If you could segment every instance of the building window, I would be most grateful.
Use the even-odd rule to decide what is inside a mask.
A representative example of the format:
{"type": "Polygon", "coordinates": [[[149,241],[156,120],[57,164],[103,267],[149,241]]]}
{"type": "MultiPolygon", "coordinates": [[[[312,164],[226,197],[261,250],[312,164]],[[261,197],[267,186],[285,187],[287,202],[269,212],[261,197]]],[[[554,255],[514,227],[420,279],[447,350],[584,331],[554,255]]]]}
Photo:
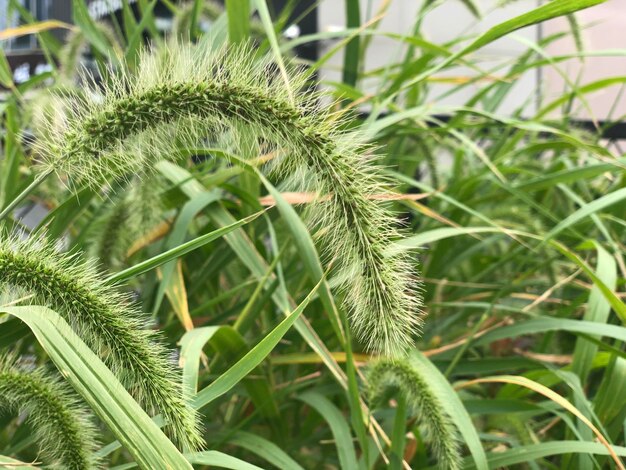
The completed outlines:
{"type": "MultiPolygon", "coordinates": [[[[29,12],[36,21],[41,21],[49,19],[50,13],[51,0],[17,0],[22,7],[29,12]]],[[[9,13],[0,17],[0,30],[19,26],[25,22],[20,16],[19,12],[14,9],[9,7],[10,0],[0,0],[0,10],[9,13]]],[[[36,35],[23,35],[8,41],[2,46],[8,51],[17,52],[21,51],[34,50],[38,48],[37,39],[36,35]]]]}

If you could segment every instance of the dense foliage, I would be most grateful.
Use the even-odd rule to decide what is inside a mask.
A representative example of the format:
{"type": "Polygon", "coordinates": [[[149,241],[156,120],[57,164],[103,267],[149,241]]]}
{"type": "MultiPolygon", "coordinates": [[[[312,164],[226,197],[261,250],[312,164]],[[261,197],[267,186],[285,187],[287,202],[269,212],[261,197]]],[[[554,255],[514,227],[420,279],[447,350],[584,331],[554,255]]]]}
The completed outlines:
{"type": "MultiPolygon", "coordinates": [[[[174,17],[172,33],[159,33],[152,2],[123,3],[122,15],[104,24],[92,21],[82,1],[73,2],[75,23],[63,44],[49,32],[60,24],[36,22],[15,2],[9,2],[29,25],[5,32],[6,38],[35,31],[52,69],[21,83],[14,83],[4,56],[0,58],[2,152],[0,156],[0,464],[84,468],[288,468],[623,468],[626,364],[625,246],[626,157],[597,130],[579,130],[571,121],[571,111],[603,88],[624,85],[624,76],[584,85],[569,80],[562,96],[504,114],[501,107],[520,74],[546,66],[561,71],[562,62],[588,56],[574,13],[599,0],[554,0],[472,38],[431,44],[421,30],[438,2],[425,2],[408,34],[389,34],[378,29],[387,4],[371,21],[361,23],[358,1],[345,0],[349,28],[291,39],[285,34],[295,2],[273,15],[264,1],[227,3],[162,1],[174,17]],[[572,30],[541,39],[512,62],[483,63],[476,51],[516,29],[564,15],[572,30]],[[366,69],[363,58],[372,36],[381,34],[396,42],[401,60],[380,69],[366,69]],[[338,42],[315,63],[303,63],[293,52],[298,45],[331,38],[338,42]],[[339,52],[345,52],[341,82],[319,82],[316,72],[339,52]],[[549,57],[545,48],[568,34],[576,38],[577,52],[549,57]],[[479,85],[464,106],[441,106],[438,102],[479,85]],[[454,76],[460,63],[472,74],[454,76]]],[[[466,0],[457,4],[481,19],[477,6],[466,0]]],[[[618,57],[623,51],[613,49],[592,54],[618,57]]]]}

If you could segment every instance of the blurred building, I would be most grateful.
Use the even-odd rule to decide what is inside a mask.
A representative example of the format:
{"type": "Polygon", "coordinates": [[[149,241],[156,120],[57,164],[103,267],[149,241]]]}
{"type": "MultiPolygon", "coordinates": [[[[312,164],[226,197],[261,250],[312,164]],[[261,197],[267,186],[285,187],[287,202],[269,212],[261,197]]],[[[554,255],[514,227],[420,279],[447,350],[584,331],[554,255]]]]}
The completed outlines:
{"type": "MultiPolygon", "coordinates": [[[[72,2],[68,0],[0,0],[0,31],[20,26],[25,23],[23,17],[30,17],[38,21],[56,20],[72,24],[72,2]],[[21,13],[10,6],[15,3],[20,4],[21,13]]],[[[48,70],[47,60],[39,46],[36,34],[26,34],[0,42],[0,46],[4,51],[14,75],[14,82],[20,83],[40,72],[48,70]]],[[[297,2],[291,17],[299,22],[290,28],[292,37],[302,34],[314,34],[317,30],[317,17],[315,8],[311,8],[316,0],[306,0],[297,2]]],[[[123,0],[85,0],[88,13],[96,21],[110,22],[115,19],[121,25],[123,21],[122,14],[123,0]]],[[[153,11],[157,28],[165,33],[171,28],[173,23],[170,10],[158,1],[153,11]]],[[[314,60],[318,54],[316,44],[306,44],[297,48],[298,55],[309,60],[314,60]]],[[[271,9],[279,13],[287,4],[287,0],[267,1],[271,9]]],[[[139,19],[140,16],[137,0],[125,0],[139,19]]],[[[62,42],[68,30],[56,29],[50,32],[62,42]]],[[[204,30],[211,25],[202,25],[204,30]]]]}
{"type": "MultiPolygon", "coordinates": [[[[47,69],[47,62],[38,44],[36,35],[30,34],[16,37],[0,42],[0,47],[4,50],[11,68],[14,74],[14,80],[18,83],[23,82],[33,75],[47,69]]],[[[41,0],[17,0],[25,14],[40,21],[54,19],[68,23],[71,22],[71,1],[41,0]]],[[[19,26],[24,23],[18,12],[10,8],[10,0],[0,0],[0,31],[19,26]]],[[[54,30],[50,33],[62,40],[64,32],[60,30],[54,30]]]]}
{"type": "MultiPolygon", "coordinates": [[[[574,58],[555,67],[545,67],[524,73],[514,82],[515,92],[508,94],[498,111],[503,114],[514,114],[523,108],[528,116],[541,107],[541,102],[561,93],[567,86],[567,77],[586,83],[603,78],[626,74],[626,58],[616,53],[612,56],[588,57],[584,60],[574,58]]],[[[519,0],[512,2],[497,0],[474,1],[481,11],[480,21],[458,0],[434,3],[423,24],[422,31],[427,39],[436,44],[445,44],[458,38],[476,36],[496,24],[536,8],[545,0],[519,0]]],[[[361,24],[381,13],[382,17],[379,29],[382,33],[371,36],[364,59],[366,71],[380,70],[402,59],[403,43],[383,33],[403,34],[412,30],[422,0],[361,0],[361,24]]],[[[297,24],[290,28],[292,36],[328,32],[327,39],[298,46],[297,55],[308,60],[315,60],[318,55],[331,51],[342,38],[341,30],[345,29],[345,2],[341,0],[298,0],[291,19],[299,18],[297,24]]],[[[609,0],[604,3],[577,13],[582,40],[586,49],[598,52],[602,49],[621,48],[624,41],[623,27],[626,23],[626,8],[623,0],[609,0]]],[[[517,31],[492,43],[472,55],[483,70],[495,70],[494,75],[498,74],[498,64],[511,64],[530,46],[553,34],[568,30],[567,22],[561,18],[517,31]]],[[[47,68],[45,57],[39,49],[35,35],[26,35],[1,42],[17,83],[47,68]]],[[[25,12],[40,21],[54,19],[71,23],[71,0],[0,0],[0,31],[21,24],[17,12],[8,13],[10,3],[19,3],[25,12]]],[[[622,92],[620,83],[588,96],[587,105],[574,109],[572,114],[583,119],[617,119],[626,114],[626,93],[622,92]]],[[[446,93],[450,88],[446,81],[470,76],[476,71],[460,64],[436,77],[442,81],[432,85],[425,101],[439,105],[463,105],[484,83],[480,82],[459,89],[453,94],[446,93]]],[[[115,17],[120,23],[123,0],[85,0],[89,14],[95,21],[107,21],[115,17]]],[[[344,48],[340,48],[339,53],[332,56],[320,71],[320,80],[330,82],[341,81],[344,48]]],[[[569,36],[549,45],[547,52],[554,55],[570,54],[577,48],[569,36]]],[[[158,2],[154,9],[157,27],[166,32],[172,25],[171,12],[158,2]]],[[[367,92],[375,94],[378,85],[375,78],[367,77],[358,85],[367,92]]],[[[280,11],[289,0],[268,0],[271,10],[280,11]]],[[[55,29],[52,33],[62,40],[67,31],[55,29]]],[[[137,0],[126,0],[137,13],[137,0]]]]}

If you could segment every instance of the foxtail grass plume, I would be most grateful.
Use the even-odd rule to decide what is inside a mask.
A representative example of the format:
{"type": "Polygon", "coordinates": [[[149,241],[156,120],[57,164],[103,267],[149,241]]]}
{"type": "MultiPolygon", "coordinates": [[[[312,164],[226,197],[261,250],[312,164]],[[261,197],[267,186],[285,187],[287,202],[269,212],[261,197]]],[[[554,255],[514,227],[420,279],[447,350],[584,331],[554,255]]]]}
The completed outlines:
{"type": "Polygon", "coordinates": [[[121,69],[97,97],[86,94],[83,100],[70,104],[63,129],[51,129],[37,145],[45,170],[55,171],[97,184],[114,179],[147,172],[159,158],[179,158],[181,143],[192,148],[208,137],[243,128],[267,149],[281,155],[267,168],[278,178],[308,182],[304,188],[324,196],[311,209],[311,225],[316,228],[327,260],[333,260],[353,330],[368,349],[390,355],[401,353],[412,343],[421,323],[421,298],[416,272],[405,254],[389,254],[389,245],[399,237],[393,215],[371,196],[388,193],[388,186],[371,160],[371,149],[358,131],[346,131],[342,117],[323,106],[320,94],[304,90],[305,76],[291,66],[288,80],[291,93],[270,57],[258,58],[250,46],[215,49],[210,43],[202,42],[197,45],[171,43],[166,47],[140,54],[135,75],[121,69]]]}
{"type": "Polygon", "coordinates": [[[128,297],[103,282],[93,265],[82,261],[77,256],[59,254],[50,243],[37,239],[22,241],[15,238],[0,238],[0,287],[16,288],[31,295],[29,302],[36,305],[44,305],[58,312],[77,332],[88,346],[101,356],[105,363],[134,397],[152,413],[161,413],[166,421],[165,432],[179,445],[192,449],[200,448],[203,442],[199,431],[195,413],[185,400],[180,382],[175,374],[173,362],[153,331],[147,329],[141,313],[133,306],[128,297]]]}
{"type": "Polygon", "coordinates": [[[93,223],[89,230],[87,253],[98,261],[101,268],[106,271],[114,271],[121,267],[125,264],[128,250],[138,240],[145,236],[161,219],[163,208],[160,198],[164,187],[156,174],[142,179],[134,178],[120,191],[104,202],[104,207],[99,216],[95,218],[93,223]]]}
{"type": "Polygon", "coordinates": [[[36,440],[47,464],[53,469],[84,470],[96,468],[94,453],[96,439],[95,429],[89,418],[89,413],[80,403],[66,384],[54,377],[51,372],[41,368],[30,370],[19,366],[13,357],[0,357],[0,410],[26,415],[36,436],[36,440]]]}
{"type": "Polygon", "coordinates": [[[404,397],[411,412],[417,418],[426,441],[430,442],[438,462],[438,468],[449,470],[457,470],[461,468],[460,448],[457,429],[445,411],[439,398],[429,384],[428,380],[421,372],[419,365],[415,364],[410,357],[390,359],[384,358],[376,361],[369,368],[367,376],[369,384],[369,401],[375,405],[384,395],[387,389],[395,389],[404,397]]]}

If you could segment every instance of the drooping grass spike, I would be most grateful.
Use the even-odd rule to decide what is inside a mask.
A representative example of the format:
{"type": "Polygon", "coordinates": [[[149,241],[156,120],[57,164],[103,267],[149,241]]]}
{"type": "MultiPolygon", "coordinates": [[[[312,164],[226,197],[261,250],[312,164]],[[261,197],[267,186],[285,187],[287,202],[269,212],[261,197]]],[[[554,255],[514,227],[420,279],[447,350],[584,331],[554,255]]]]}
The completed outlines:
{"type": "Polygon", "coordinates": [[[40,368],[29,370],[19,366],[11,357],[0,357],[0,410],[25,414],[29,420],[47,464],[56,469],[83,470],[97,467],[94,452],[96,438],[94,426],[88,418],[89,413],[74,396],[66,384],[54,377],[50,372],[40,368]]]}
{"type": "Polygon", "coordinates": [[[101,267],[106,271],[113,271],[122,266],[126,260],[127,252],[134,242],[142,238],[161,220],[162,208],[160,198],[163,187],[156,174],[143,179],[134,178],[120,191],[104,203],[105,207],[101,214],[95,219],[90,229],[88,253],[99,261],[101,267]]]}
{"type": "Polygon", "coordinates": [[[44,305],[56,310],[72,325],[88,346],[101,356],[106,364],[135,398],[147,408],[148,412],[161,413],[168,423],[164,428],[167,434],[179,445],[192,449],[201,447],[202,441],[197,424],[196,415],[187,403],[167,352],[153,332],[145,327],[142,314],[137,310],[125,295],[104,283],[92,265],[81,261],[78,257],[59,254],[51,244],[37,239],[26,241],[0,238],[0,287],[18,288],[34,296],[29,302],[33,304],[44,305]]]}
{"type": "Polygon", "coordinates": [[[431,443],[432,447],[440,468],[448,470],[456,470],[461,468],[460,450],[457,430],[444,410],[439,398],[430,386],[427,378],[423,376],[418,365],[414,364],[410,357],[405,358],[379,359],[369,367],[367,377],[369,384],[369,398],[370,404],[377,404],[389,388],[396,389],[405,399],[410,410],[419,421],[423,428],[426,441],[431,443]]]}
{"type": "MultiPolygon", "coordinates": [[[[84,53],[88,51],[90,47],[89,36],[84,30],[78,28],[69,32],[60,51],[59,58],[59,74],[58,81],[68,83],[72,82],[80,76],[76,72],[80,70],[79,64],[84,53]]],[[[93,25],[102,41],[105,41],[108,48],[116,56],[123,56],[123,51],[119,39],[113,28],[112,28],[104,22],[95,22],[93,25]]]]}
{"type": "MultiPolygon", "coordinates": [[[[327,256],[336,266],[354,331],[369,349],[389,354],[400,353],[410,344],[421,323],[419,284],[413,267],[403,254],[389,255],[387,249],[398,235],[392,214],[370,196],[385,194],[389,190],[371,161],[371,150],[360,133],[342,130],[343,120],[321,105],[321,97],[309,90],[295,95],[293,101],[271,58],[257,58],[251,47],[219,49],[202,42],[197,46],[172,43],[167,48],[141,54],[136,76],[124,71],[96,98],[87,97],[78,105],[72,106],[63,131],[53,130],[37,145],[45,170],[53,170],[99,183],[103,177],[108,179],[141,172],[152,167],[155,160],[179,155],[172,138],[193,147],[208,136],[224,130],[233,131],[243,126],[266,146],[271,144],[281,156],[272,163],[272,171],[288,180],[307,181],[318,194],[325,195],[312,209],[312,224],[317,227],[327,256]]],[[[293,91],[303,90],[304,74],[291,70],[289,84],[293,91]]]]}

